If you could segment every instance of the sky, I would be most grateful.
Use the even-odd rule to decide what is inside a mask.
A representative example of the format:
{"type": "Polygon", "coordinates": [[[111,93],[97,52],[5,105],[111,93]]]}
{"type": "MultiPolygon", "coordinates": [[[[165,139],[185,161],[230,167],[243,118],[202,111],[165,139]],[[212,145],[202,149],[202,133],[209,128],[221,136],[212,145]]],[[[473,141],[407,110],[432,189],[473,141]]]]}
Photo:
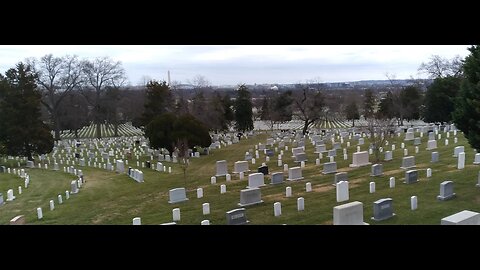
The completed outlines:
{"type": "Polygon", "coordinates": [[[202,75],[213,85],[261,84],[273,84],[298,83],[313,80],[324,82],[334,82],[368,80],[386,80],[386,73],[395,75],[396,79],[426,78],[425,74],[418,73],[418,68],[422,62],[427,62],[432,55],[438,55],[450,59],[459,54],[463,58],[469,54],[468,45],[200,45],[43,45],[0,45],[0,70],[2,74],[17,63],[29,57],[39,58],[47,54],[52,54],[57,57],[67,55],[77,55],[82,59],[90,59],[107,56],[116,61],[121,61],[131,85],[143,84],[145,78],[160,80],[167,80],[167,72],[170,71],[172,81],[188,83],[197,75],[202,75]]]}

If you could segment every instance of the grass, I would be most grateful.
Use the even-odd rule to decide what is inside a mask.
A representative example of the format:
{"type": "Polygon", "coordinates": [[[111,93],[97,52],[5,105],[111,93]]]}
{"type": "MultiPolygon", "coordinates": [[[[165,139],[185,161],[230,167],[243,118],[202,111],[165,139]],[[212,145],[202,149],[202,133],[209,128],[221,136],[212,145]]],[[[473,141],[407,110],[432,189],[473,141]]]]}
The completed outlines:
{"type": "MultiPolygon", "coordinates": [[[[215,160],[228,160],[228,172],[233,172],[234,161],[242,160],[246,151],[253,150],[256,143],[265,143],[268,134],[260,134],[247,140],[243,138],[239,143],[211,151],[210,155],[191,159],[186,184],[179,164],[161,162],[168,167],[172,167],[172,173],[160,172],[145,168],[138,168],[144,172],[145,183],[137,183],[126,175],[89,167],[82,167],[86,182],[79,192],[66,201],[64,195],[75,176],[63,172],[61,164],[58,172],[40,169],[26,169],[31,179],[29,188],[17,197],[18,185],[23,185],[23,179],[9,174],[0,174],[0,190],[6,200],[6,190],[13,188],[17,199],[0,207],[0,224],[7,224],[15,215],[24,214],[28,224],[132,224],[132,219],[137,216],[142,218],[142,224],[158,224],[172,221],[172,209],[181,208],[181,220],[178,224],[198,224],[206,218],[214,225],[226,224],[225,212],[239,207],[240,191],[247,186],[248,180],[238,180],[238,175],[232,175],[232,182],[226,182],[224,177],[219,177],[215,185],[210,184],[210,177],[215,174],[215,160]],[[188,201],[175,204],[168,204],[168,189],[186,186],[188,201]],[[206,202],[210,203],[211,214],[203,217],[201,205],[206,202]],[[200,199],[195,198],[198,186],[204,188],[204,197],[200,199]],[[36,216],[36,207],[42,207],[44,218],[39,221],[36,216]],[[49,199],[55,200],[56,207],[54,211],[49,210],[49,199]],[[227,184],[227,193],[220,194],[220,184],[227,184]],[[58,205],[57,194],[64,196],[64,204],[58,205]]],[[[373,225],[382,224],[439,224],[442,218],[465,209],[480,212],[480,189],[475,187],[480,166],[472,165],[475,152],[471,149],[463,135],[459,134],[457,144],[453,144],[453,136],[449,137],[450,145],[444,146],[445,133],[438,142],[439,163],[430,163],[431,151],[425,150],[428,137],[424,135],[416,161],[420,182],[408,185],[402,183],[405,171],[400,169],[403,152],[400,145],[403,139],[396,137],[389,142],[396,144],[392,162],[384,162],[384,176],[370,177],[370,166],[358,168],[348,168],[357,145],[352,142],[348,150],[348,160],[343,161],[343,151],[337,151],[337,170],[348,172],[350,187],[350,201],[336,203],[336,192],[333,184],[334,174],[322,175],[323,165],[315,166],[314,147],[307,143],[307,166],[303,170],[304,180],[276,185],[270,185],[270,175],[265,178],[266,186],[261,188],[263,204],[247,207],[247,217],[251,224],[333,224],[333,206],[359,200],[364,206],[364,221],[373,225]],[[378,223],[370,219],[373,215],[373,201],[387,197],[393,198],[395,217],[378,223]],[[438,201],[439,185],[443,180],[452,180],[457,197],[449,201],[438,201]],[[454,147],[464,144],[466,155],[466,168],[461,170],[456,169],[457,159],[452,156],[454,147]],[[282,202],[282,216],[274,218],[272,205],[276,202],[282,202]],[[298,213],[296,206],[298,197],[305,197],[305,211],[298,213]],[[418,197],[418,210],[410,211],[410,198],[413,194],[418,197]],[[392,175],[397,179],[395,189],[389,189],[389,179],[392,175]],[[376,193],[369,194],[369,181],[376,182],[376,193]],[[290,199],[285,197],[285,189],[291,185],[293,195],[290,199]],[[304,192],[307,181],[312,183],[313,192],[304,192]],[[426,179],[426,168],[432,168],[432,178],[426,179]]],[[[284,170],[277,166],[277,152],[267,163],[270,173],[284,170]]],[[[291,157],[291,145],[283,156],[283,161],[291,167],[296,166],[291,157]]],[[[253,173],[266,160],[262,152],[255,165],[249,165],[253,173]]],[[[415,154],[413,141],[404,142],[411,156],[415,154]]],[[[10,168],[16,166],[16,161],[8,160],[10,168]]],[[[135,154],[128,165],[136,165],[135,154]]],[[[150,156],[142,156],[141,161],[150,160],[150,156]]],[[[367,150],[368,138],[361,148],[367,150]]],[[[322,164],[328,160],[324,156],[322,164]]],[[[390,144],[385,150],[391,150],[390,144]]]]}

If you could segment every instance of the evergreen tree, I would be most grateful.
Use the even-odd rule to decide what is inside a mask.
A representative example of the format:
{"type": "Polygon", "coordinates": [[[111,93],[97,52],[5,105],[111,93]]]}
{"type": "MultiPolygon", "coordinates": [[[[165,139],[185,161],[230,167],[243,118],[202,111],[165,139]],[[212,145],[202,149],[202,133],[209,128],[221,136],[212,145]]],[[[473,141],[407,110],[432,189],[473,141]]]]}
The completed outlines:
{"type": "Polygon", "coordinates": [[[179,142],[187,145],[191,148],[198,146],[206,147],[211,144],[211,140],[208,129],[204,124],[191,115],[187,114],[178,116],[172,113],[164,113],[158,116],[157,116],[146,126],[145,133],[146,137],[148,137],[150,141],[150,145],[154,148],[166,148],[171,154],[176,148],[180,147],[179,142]]]}
{"type": "Polygon", "coordinates": [[[375,97],[372,90],[368,89],[365,91],[364,100],[364,117],[367,118],[372,118],[374,117],[375,109],[376,102],[375,97]]]}
{"type": "Polygon", "coordinates": [[[48,153],[53,149],[53,137],[48,126],[40,120],[40,114],[41,94],[36,86],[37,74],[31,71],[31,67],[20,62],[14,68],[10,69],[5,73],[5,77],[0,76],[0,121],[1,125],[0,132],[0,141],[3,146],[2,150],[2,154],[13,155],[21,155],[26,156],[29,160],[33,160],[32,155],[48,153]]]}
{"type": "Polygon", "coordinates": [[[456,100],[455,106],[455,110],[453,114],[453,121],[458,128],[463,131],[470,145],[478,151],[480,151],[480,45],[475,45],[469,48],[470,53],[466,58],[463,65],[463,70],[465,79],[461,82],[460,92],[456,100]]]}
{"type": "Polygon", "coordinates": [[[262,120],[270,120],[271,116],[270,115],[269,102],[266,96],[263,99],[260,118],[262,120]]]}
{"type": "Polygon", "coordinates": [[[141,118],[141,123],[144,127],[157,116],[170,111],[172,103],[172,99],[171,92],[168,85],[165,81],[160,82],[153,80],[147,83],[145,108],[144,112],[141,118]]]}
{"type": "Polygon", "coordinates": [[[253,119],[252,104],[251,95],[244,83],[237,91],[237,97],[235,101],[235,111],[236,129],[243,132],[251,130],[254,128],[253,123],[253,119]]]}
{"type": "Polygon", "coordinates": [[[379,106],[379,110],[377,113],[379,119],[392,119],[396,116],[395,115],[394,97],[391,91],[388,91],[385,98],[381,99],[380,102],[379,106]]]}
{"type": "Polygon", "coordinates": [[[421,93],[418,87],[411,85],[413,86],[408,86],[403,89],[400,94],[401,103],[404,109],[404,119],[411,120],[420,118],[420,108],[423,102],[423,98],[421,93]]]}
{"type": "Polygon", "coordinates": [[[425,97],[425,103],[424,120],[427,122],[450,122],[452,119],[452,113],[455,108],[455,99],[459,91],[461,79],[458,77],[449,76],[444,78],[436,78],[432,84],[428,88],[425,97]]]}

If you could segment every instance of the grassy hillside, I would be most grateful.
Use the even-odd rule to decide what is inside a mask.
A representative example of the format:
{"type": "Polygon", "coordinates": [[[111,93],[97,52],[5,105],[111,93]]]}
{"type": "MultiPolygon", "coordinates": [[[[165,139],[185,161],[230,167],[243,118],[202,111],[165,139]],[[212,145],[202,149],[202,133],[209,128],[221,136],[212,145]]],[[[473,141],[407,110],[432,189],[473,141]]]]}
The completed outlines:
{"type": "MultiPolygon", "coordinates": [[[[5,224],[16,215],[25,214],[28,224],[131,224],[133,217],[142,217],[142,224],[158,224],[172,221],[172,208],[181,208],[181,221],[177,224],[198,224],[206,218],[214,225],[226,224],[225,212],[236,208],[240,198],[240,190],[247,186],[248,177],[240,181],[237,175],[232,175],[232,182],[226,182],[224,177],[219,177],[215,185],[210,184],[210,177],[215,174],[215,160],[228,160],[228,172],[233,172],[234,161],[242,160],[246,151],[255,149],[254,145],[259,142],[265,143],[268,134],[262,134],[220,149],[212,150],[210,155],[192,159],[187,171],[186,185],[179,165],[163,161],[163,165],[172,167],[172,173],[158,172],[151,169],[143,168],[145,183],[137,183],[126,175],[95,168],[74,166],[83,170],[86,181],[79,194],[73,195],[65,202],[65,190],[70,190],[70,182],[75,176],[63,172],[63,164],[58,172],[41,169],[26,169],[31,179],[30,187],[18,196],[18,185],[23,185],[23,179],[9,174],[0,174],[0,190],[6,199],[7,189],[13,188],[17,199],[0,207],[0,224],[5,224]],[[168,189],[186,187],[189,201],[176,204],[168,204],[168,189]],[[202,205],[205,201],[210,203],[211,215],[202,216],[202,205]],[[41,221],[36,218],[36,207],[42,207],[44,216],[41,221]],[[196,199],[197,187],[204,187],[204,198],[196,199]],[[49,199],[54,199],[56,204],[54,212],[49,210],[49,199]],[[227,184],[227,194],[220,194],[220,184],[227,184]],[[57,194],[64,196],[64,204],[58,205],[57,194]]],[[[413,141],[405,143],[410,155],[415,155],[420,183],[408,185],[402,183],[405,171],[400,168],[404,150],[399,147],[404,138],[395,137],[396,148],[393,161],[384,162],[384,175],[380,177],[370,177],[370,166],[358,168],[348,168],[357,145],[353,143],[348,149],[348,160],[344,161],[342,150],[337,151],[337,170],[348,172],[350,187],[350,201],[361,201],[364,205],[364,221],[373,225],[380,224],[440,224],[440,219],[465,209],[480,212],[480,189],[475,187],[480,166],[473,165],[474,150],[470,148],[465,138],[459,132],[458,143],[454,145],[452,134],[449,146],[444,146],[445,133],[442,139],[438,140],[440,163],[430,163],[431,151],[425,150],[428,136],[423,136],[419,154],[415,154],[413,141]],[[387,197],[392,198],[396,216],[388,220],[377,222],[370,219],[373,214],[373,201],[387,197]],[[443,180],[453,180],[457,197],[449,201],[438,201],[439,185],[443,180]],[[454,147],[464,144],[466,155],[466,168],[461,170],[456,169],[457,159],[452,156],[454,147]],[[410,197],[414,195],[418,196],[418,210],[410,211],[410,197]],[[369,181],[376,181],[376,193],[369,194],[369,181]],[[392,175],[397,179],[395,189],[389,189],[389,179],[392,175]],[[432,168],[433,177],[426,179],[426,168],[432,168]]],[[[247,207],[247,216],[252,224],[332,224],[333,207],[347,202],[337,203],[335,189],[332,185],[334,174],[322,175],[323,165],[315,166],[314,147],[308,142],[307,147],[308,162],[303,171],[304,180],[276,185],[270,185],[270,175],[265,178],[266,186],[261,188],[263,204],[247,207]],[[272,205],[276,202],[282,202],[282,216],[274,218],[272,205]],[[305,197],[305,211],[297,212],[296,205],[298,197],[305,197]],[[285,189],[288,185],[292,187],[293,197],[285,198],[285,189]],[[312,182],[313,192],[305,192],[306,182],[312,182]]],[[[284,170],[277,166],[277,152],[268,163],[270,173],[284,170]]],[[[296,166],[291,157],[291,146],[283,156],[283,161],[291,167],[296,166]]],[[[262,151],[255,165],[250,164],[250,169],[254,170],[266,160],[262,151]]],[[[136,160],[134,156],[128,163],[136,166],[136,160]]],[[[362,147],[362,151],[367,149],[368,138],[362,147]]],[[[140,161],[145,161],[149,157],[143,156],[140,161]]],[[[10,167],[17,163],[10,160],[10,167]]],[[[389,151],[394,141],[390,140],[389,151]]],[[[322,164],[328,160],[324,156],[322,164]]],[[[341,147],[346,147],[346,141],[341,147]]]]}

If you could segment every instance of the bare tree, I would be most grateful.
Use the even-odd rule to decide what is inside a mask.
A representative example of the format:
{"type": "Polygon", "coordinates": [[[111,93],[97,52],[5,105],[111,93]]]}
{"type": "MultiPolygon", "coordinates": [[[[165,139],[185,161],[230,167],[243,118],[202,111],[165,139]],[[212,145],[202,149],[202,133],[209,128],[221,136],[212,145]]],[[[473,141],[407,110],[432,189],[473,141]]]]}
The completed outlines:
{"type": "Polygon", "coordinates": [[[177,141],[174,146],[174,150],[175,148],[180,162],[180,166],[183,172],[185,187],[187,183],[187,171],[189,164],[189,158],[188,149],[189,151],[188,140],[185,138],[180,138],[182,139],[177,139],[177,141]]]}
{"type": "Polygon", "coordinates": [[[60,123],[59,107],[62,101],[68,93],[79,86],[82,82],[82,71],[81,64],[77,56],[71,56],[67,55],[63,57],[54,57],[51,53],[40,58],[39,62],[33,58],[27,59],[34,71],[38,73],[38,78],[37,80],[43,95],[42,104],[48,109],[55,134],[55,141],[60,139],[60,123]]]}
{"type": "Polygon", "coordinates": [[[432,55],[427,63],[423,62],[418,69],[419,72],[428,74],[429,77],[433,79],[438,78],[444,78],[448,76],[452,76],[457,77],[461,74],[462,60],[459,54],[450,60],[446,58],[442,57],[438,55],[432,55]]]}
{"type": "Polygon", "coordinates": [[[294,102],[296,109],[296,114],[304,123],[303,134],[306,134],[309,125],[320,119],[322,111],[324,104],[323,96],[321,92],[305,86],[300,86],[302,87],[300,90],[294,91],[294,102]]]}
{"type": "Polygon", "coordinates": [[[402,89],[402,86],[397,83],[396,82],[396,74],[392,74],[387,72],[385,75],[389,81],[391,85],[390,87],[392,95],[394,116],[395,114],[398,119],[397,124],[403,126],[403,120],[407,112],[407,108],[404,106],[401,93],[402,89]]]}
{"type": "Polygon", "coordinates": [[[373,147],[373,151],[375,159],[375,163],[380,161],[380,148],[384,148],[386,141],[393,135],[394,137],[394,127],[395,119],[384,119],[386,118],[381,119],[374,117],[376,118],[367,118],[367,127],[368,133],[370,137],[370,141],[373,147]]]}
{"type": "Polygon", "coordinates": [[[210,82],[205,76],[201,75],[196,75],[189,83],[193,85],[195,90],[204,90],[211,87],[211,83],[210,82]]]}
{"type": "Polygon", "coordinates": [[[83,61],[83,71],[85,75],[85,85],[89,88],[93,88],[95,95],[84,95],[89,103],[93,106],[93,119],[96,126],[96,137],[101,139],[101,126],[100,103],[102,95],[108,87],[119,87],[124,84],[126,79],[125,75],[125,71],[120,61],[115,62],[108,57],[104,57],[100,58],[97,58],[92,61],[86,60],[83,61]]]}

